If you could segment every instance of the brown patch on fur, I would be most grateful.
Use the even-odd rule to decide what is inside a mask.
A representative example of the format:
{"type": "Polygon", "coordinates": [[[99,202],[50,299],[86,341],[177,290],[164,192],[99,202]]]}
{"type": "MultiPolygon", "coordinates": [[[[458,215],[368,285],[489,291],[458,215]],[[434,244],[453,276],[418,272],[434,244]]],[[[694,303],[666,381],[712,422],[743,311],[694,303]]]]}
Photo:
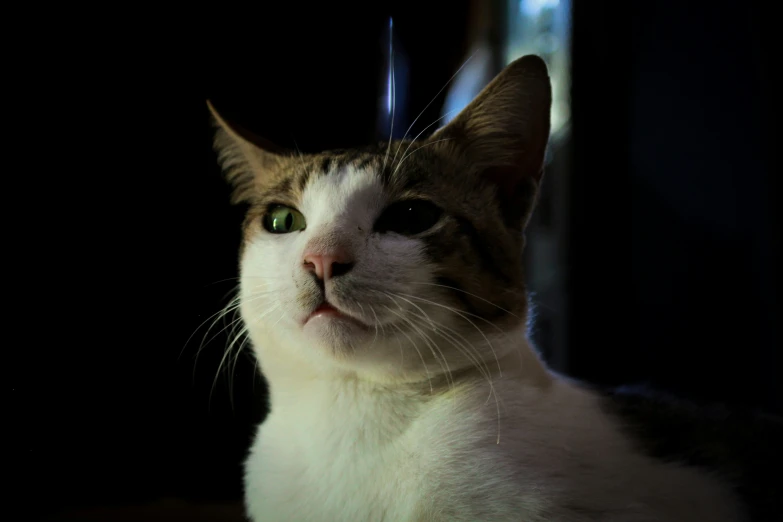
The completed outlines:
{"type": "Polygon", "coordinates": [[[524,321],[526,310],[524,274],[522,259],[524,240],[521,229],[530,207],[515,205],[515,212],[505,211],[499,200],[497,186],[460,161],[460,156],[451,154],[456,149],[427,147],[425,143],[411,147],[406,160],[394,174],[387,173],[387,188],[392,200],[415,196],[431,200],[446,211],[437,232],[425,233],[421,236],[436,273],[436,284],[449,288],[450,305],[471,314],[476,315],[505,328],[510,328],[524,321]]]}
{"type": "Polygon", "coordinates": [[[453,223],[449,223],[450,231],[441,233],[458,246],[433,238],[428,245],[441,256],[441,277],[456,281],[463,291],[460,299],[480,316],[497,323],[516,324],[525,320],[527,309],[523,265],[524,229],[534,208],[544,163],[544,156],[550,129],[551,87],[545,63],[538,57],[526,56],[511,63],[448,125],[437,132],[421,146],[420,152],[407,158],[417,163],[416,171],[435,173],[419,183],[419,189],[433,190],[432,183],[440,186],[439,195],[450,202],[453,223]],[[464,293],[475,294],[479,299],[464,293]]]}
{"type": "MultiPolygon", "coordinates": [[[[224,119],[211,104],[207,102],[216,129],[214,147],[227,180],[233,187],[232,204],[245,203],[251,205],[248,214],[260,218],[271,204],[282,204],[296,208],[302,197],[305,188],[313,176],[324,175],[350,166],[360,168],[371,168],[379,163],[381,152],[380,145],[369,146],[364,149],[335,150],[314,154],[303,154],[281,148],[224,119]]],[[[246,218],[245,227],[250,226],[250,221],[246,218]]]]}

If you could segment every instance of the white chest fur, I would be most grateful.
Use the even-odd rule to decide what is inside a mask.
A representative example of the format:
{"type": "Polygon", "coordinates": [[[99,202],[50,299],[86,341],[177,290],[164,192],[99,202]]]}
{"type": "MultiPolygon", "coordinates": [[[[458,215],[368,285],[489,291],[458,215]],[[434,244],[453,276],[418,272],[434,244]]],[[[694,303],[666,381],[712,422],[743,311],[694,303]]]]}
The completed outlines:
{"type": "Polygon", "coordinates": [[[653,461],[636,452],[610,419],[599,412],[592,396],[560,381],[544,391],[514,383],[499,387],[501,409],[500,444],[496,443],[498,428],[495,402],[471,386],[431,398],[376,391],[356,382],[312,381],[273,395],[272,412],[260,429],[246,464],[246,507],[253,521],[388,522],[494,520],[535,522],[606,521],[615,522],[690,521],[702,516],[717,522],[739,520],[733,496],[721,483],[697,470],[653,461]]]}
{"type": "Polygon", "coordinates": [[[433,474],[431,454],[426,448],[432,416],[422,414],[425,410],[432,412],[442,407],[402,396],[384,395],[365,389],[358,383],[345,383],[341,386],[334,383],[317,382],[304,389],[273,400],[272,412],[259,430],[246,465],[246,500],[248,512],[255,521],[402,521],[419,519],[426,505],[428,478],[433,474]]]}

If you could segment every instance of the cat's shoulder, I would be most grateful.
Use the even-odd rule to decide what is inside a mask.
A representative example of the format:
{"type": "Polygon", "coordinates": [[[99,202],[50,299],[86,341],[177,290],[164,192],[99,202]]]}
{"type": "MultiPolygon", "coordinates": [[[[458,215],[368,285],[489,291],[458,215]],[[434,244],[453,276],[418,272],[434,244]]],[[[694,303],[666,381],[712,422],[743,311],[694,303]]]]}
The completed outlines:
{"type": "Polygon", "coordinates": [[[687,399],[647,386],[638,385],[607,389],[592,389],[599,396],[602,410],[617,421],[624,433],[640,451],[657,460],[700,468],[730,483],[750,510],[753,520],[765,520],[769,513],[779,513],[783,508],[779,493],[783,484],[780,472],[783,467],[783,418],[763,412],[720,404],[687,399]]]}

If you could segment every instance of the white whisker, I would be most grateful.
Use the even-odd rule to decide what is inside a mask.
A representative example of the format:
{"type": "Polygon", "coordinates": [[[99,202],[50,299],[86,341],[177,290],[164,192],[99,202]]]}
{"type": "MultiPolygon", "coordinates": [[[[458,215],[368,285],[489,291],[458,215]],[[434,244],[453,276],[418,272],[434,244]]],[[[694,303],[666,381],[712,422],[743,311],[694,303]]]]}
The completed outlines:
{"type": "Polygon", "coordinates": [[[433,283],[421,282],[416,282],[413,284],[416,284],[440,287],[456,291],[471,296],[499,309],[500,310],[516,318],[519,318],[515,314],[482,297],[455,287],[451,286],[433,283]]]}
{"type": "Polygon", "coordinates": [[[222,308],[216,312],[207,317],[191,334],[188,338],[180,352],[178,359],[179,360],[190,342],[195,334],[211,319],[220,314],[225,313],[227,307],[230,307],[233,302],[237,299],[235,297],[227,306],[222,308]]]}
{"type": "MultiPolygon", "coordinates": [[[[373,340],[369,347],[370,348],[375,345],[375,343],[377,340],[378,336],[378,332],[377,315],[376,316],[376,321],[377,322],[373,323],[375,330],[375,335],[373,340]]],[[[357,300],[356,303],[359,306],[363,316],[365,315],[364,308],[357,300]]]]}
{"type": "MultiPolygon", "coordinates": [[[[239,308],[239,294],[222,309],[209,317],[213,317],[217,316],[207,329],[203,337],[194,357],[193,374],[192,378],[195,382],[195,374],[198,361],[200,355],[206,346],[219,335],[229,327],[225,326],[207,341],[207,337],[218,322],[230,313],[234,313],[239,308]]],[[[233,319],[229,325],[233,324],[238,319],[233,319]]],[[[198,327],[194,333],[195,334],[201,326],[198,327]]]]}
{"type": "MultiPolygon", "coordinates": [[[[462,346],[453,340],[454,338],[440,330],[435,328],[433,324],[440,324],[430,320],[429,323],[432,328],[434,333],[451,342],[453,346],[470,359],[473,364],[487,381],[489,389],[489,394],[485,403],[486,405],[492,397],[495,397],[497,422],[497,436],[496,443],[499,444],[500,440],[500,408],[499,399],[487,364],[484,361],[484,367],[481,366],[481,357],[478,355],[471,355],[469,347],[478,353],[474,347],[465,340],[466,346],[462,346]]],[[[442,330],[452,330],[444,325],[440,325],[442,330]]],[[[499,362],[495,356],[498,366],[500,372],[499,362]]],[[[464,336],[459,336],[464,339],[464,336]]]]}
{"type": "MultiPolygon", "coordinates": [[[[410,142],[407,147],[403,153],[403,160],[410,147],[416,143],[416,141],[421,135],[423,133],[430,127],[457,110],[458,109],[454,109],[441,116],[421,130],[410,142]]],[[[396,173],[396,168],[395,171],[396,173]]]]}
{"type": "MultiPolygon", "coordinates": [[[[211,403],[212,398],[217,382],[221,369],[226,360],[229,356],[233,347],[238,340],[242,336],[236,336],[231,342],[228,347],[225,351],[223,356],[220,361],[216,374],[213,380],[209,398],[209,402],[211,403]]],[[[244,327],[242,334],[247,330],[244,327]]]]}
{"type": "Polygon", "coordinates": [[[266,291],[253,296],[252,298],[242,300],[238,294],[225,308],[218,312],[221,315],[215,319],[205,333],[195,357],[194,368],[194,380],[197,361],[199,356],[205,347],[215,339],[223,332],[235,325],[236,322],[241,320],[241,318],[236,318],[226,325],[225,318],[229,313],[236,313],[240,306],[242,301],[249,303],[261,299],[274,291],[266,291]],[[210,332],[217,322],[224,319],[224,327],[217,332],[208,340],[206,339],[210,332]]]}
{"type": "Polygon", "coordinates": [[[430,375],[427,365],[423,357],[416,344],[407,333],[394,323],[391,323],[391,326],[393,326],[409,340],[420,358],[426,374],[429,383],[431,395],[434,391],[430,375]]]}
{"type": "Polygon", "coordinates": [[[393,172],[391,177],[393,177],[402,165],[405,159],[406,159],[413,154],[418,151],[426,147],[442,142],[450,140],[452,138],[444,138],[434,141],[425,143],[403,157],[401,159],[398,163],[393,172]]]}
{"type": "MultiPolygon", "coordinates": [[[[474,51],[466,60],[460,67],[449,79],[430,101],[413,121],[408,128],[399,144],[402,144],[410,131],[418,120],[425,112],[429,107],[437,98],[441,93],[453,80],[462,70],[466,66],[476,53],[478,51],[474,51]]],[[[401,146],[401,145],[397,147],[392,163],[393,165],[401,146]]]]}
{"type": "MultiPolygon", "coordinates": [[[[478,351],[475,347],[468,342],[466,338],[454,330],[432,320],[427,320],[426,324],[436,334],[448,341],[469,359],[474,366],[479,370],[484,378],[488,380],[491,384],[492,380],[491,373],[486,362],[482,360],[478,351]],[[462,340],[457,340],[455,336],[459,336],[462,340]]],[[[408,313],[421,320],[419,317],[409,311],[408,313]]]]}
{"type": "Polygon", "coordinates": [[[475,317],[483,321],[497,329],[506,336],[503,330],[493,323],[479,316],[466,312],[461,311],[451,307],[429,300],[415,296],[405,294],[401,294],[407,297],[431,304],[451,311],[461,317],[473,326],[482,336],[490,347],[497,364],[500,378],[502,375],[502,370],[497,355],[491,342],[484,332],[472,321],[467,316],[475,317]]]}
{"type": "Polygon", "coordinates": [[[410,326],[425,342],[425,343],[430,350],[434,358],[439,363],[447,378],[447,382],[452,388],[453,384],[453,380],[451,372],[445,357],[435,343],[420,329],[410,320],[403,315],[398,313],[388,307],[384,307],[392,313],[396,315],[410,326]],[[440,355],[440,359],[436,353],[436,349],[440,355]]]}

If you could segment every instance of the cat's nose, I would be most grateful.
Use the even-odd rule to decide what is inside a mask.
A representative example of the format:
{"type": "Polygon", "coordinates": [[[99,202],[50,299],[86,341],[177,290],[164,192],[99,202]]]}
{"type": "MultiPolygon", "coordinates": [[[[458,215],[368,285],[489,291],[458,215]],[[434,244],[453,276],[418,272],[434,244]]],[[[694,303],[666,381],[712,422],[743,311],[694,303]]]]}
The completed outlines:
{"type": "Polygon", "coordinates": [[[348,252],[342,249],[338,249],[324,254],[313,252],[306,252],[304,256],[304,267],[316,275],[316,277],[324,281],[334,278],[349,272],[354,265],[354,261],[348,252]]]}

